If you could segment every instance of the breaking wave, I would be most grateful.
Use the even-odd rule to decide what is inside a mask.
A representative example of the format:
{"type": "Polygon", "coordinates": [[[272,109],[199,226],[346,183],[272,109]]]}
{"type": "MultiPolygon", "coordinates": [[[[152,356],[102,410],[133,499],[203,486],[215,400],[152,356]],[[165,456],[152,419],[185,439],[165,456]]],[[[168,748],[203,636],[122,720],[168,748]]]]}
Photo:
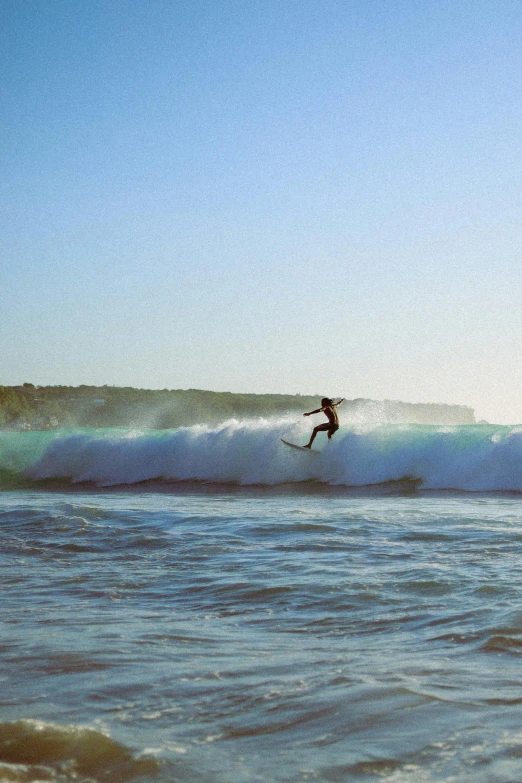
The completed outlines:
{"type": "Polygon", "coordinates": [[[117,780],[121,782],[154,775],[158,767],[157,760],[137,758],[125,747],[104,734],[93,729],[71,725],[64,725],[35,720],[20,720],[0,723],[0,780],[18,783],[74,783],[117,780]]]}
{"type": "Polygon", "coordinates": [[[359,487],[399,480],[406,476],[422,479],[422,489],[453,489],[469,491],[522,491],[522,426],[472,425],[446,426],[375,424],[341,428],[330,443],[323,432],[317,436],[312,453],[290,449],[281,442],[281,437],[300,445],[307,441],[312,424],[283,419],[231,420],[217,427],[202,425],[162,431],[117,429],[18,433],[0,432],[0,479],[4,488],[17,482],[63,480],[73,483],[89,482],[98,486],[130,485],[148,481],[171,482],[195,481],[244,485],[274,485],[292,482],[314,481],[326,484],[359,487]]]}

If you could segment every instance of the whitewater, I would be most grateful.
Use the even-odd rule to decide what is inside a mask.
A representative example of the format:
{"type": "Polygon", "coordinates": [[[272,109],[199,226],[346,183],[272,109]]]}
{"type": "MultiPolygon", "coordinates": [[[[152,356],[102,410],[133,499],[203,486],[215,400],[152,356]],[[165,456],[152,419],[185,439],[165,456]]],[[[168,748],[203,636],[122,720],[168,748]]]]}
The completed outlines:
{"type": "Polygon", "coordinates": [[[147,481],[170,482],[204,482],[240,485],[273,485],[304,482],[353,487],[362,487],[402,480],[406,477],[421,480],[420,487],[425,490],[497,491],[522,492],[522,426],[478,425],[441,426],[394,424],[365,424],[342,428],[330,442],[322,432],[318,437],[310,454],[293,451],[280,442],[282,437],[297,444],[306,444],[310,430],[309,425],[283,418],[246,421],[231,420],[216,427],[201,425],[165,431],[130,429],[75,430],[47,432],[0,433],[0,482],[60,480],[102,486],[131,485],[147,481]]]}

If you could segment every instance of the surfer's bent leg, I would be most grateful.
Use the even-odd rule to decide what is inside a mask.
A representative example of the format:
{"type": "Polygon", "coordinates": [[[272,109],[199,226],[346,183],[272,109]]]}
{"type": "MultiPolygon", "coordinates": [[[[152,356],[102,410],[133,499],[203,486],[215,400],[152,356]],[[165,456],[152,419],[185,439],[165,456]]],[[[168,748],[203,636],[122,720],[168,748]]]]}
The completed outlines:
{"type": "Polygon", "coordinates": [[[335,425],[330,425],[328,428],[328,439],[331,439],[334,433],[339,429],[339,425],[337,425],[333,424],[335,425]]]}
{"type": "Polygon", "coordinates": [[[317,426],[314,428],[309,442],[304,448],[311,448],[313,442],[318,432],[322,431],[326,431],[330,429],[330,424],[326,423],[327,424],[322,424],[317,426]]]}

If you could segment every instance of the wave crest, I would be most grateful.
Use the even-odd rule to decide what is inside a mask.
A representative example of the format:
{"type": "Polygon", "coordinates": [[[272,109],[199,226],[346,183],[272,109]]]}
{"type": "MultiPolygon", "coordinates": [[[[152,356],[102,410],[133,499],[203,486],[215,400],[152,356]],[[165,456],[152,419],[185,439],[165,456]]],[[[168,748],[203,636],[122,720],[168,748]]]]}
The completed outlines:
{"type": "MultiPolygon", "coordinates": [[[[469,491],[522,491],[522,429],[518,427],[483,425],[439,426],[415,425],[371,425],[341,429],[330,442],[321,432],[313,445],[321,450],[317,455],[290,449],[281,442],[281,437],[295,443],[306,443],[310,430],[310,424],[287,419],[258,419],[249,421],[232,420],[216,428],[201,425],[165,431],[107,430],[85,430],[46,434],[47,440],[24,465],[23,474],[32,480],[64,479],[74,482],[91,482],[99,486],[127,485],[147,481],[196,481],[242,485],[274,485],[293,482],[314,481],[328,484],[358,487],[401,480],[405,476],[419,477],[425,489],[455,489],[469,491]]],[[[0,470],[10,466],[0,464],[0,470]]]]}
{"type": "Polygon", "coordinates": [[[27,719],[0,723],[0,774],[2,779],[22,783],[32,781],[62,783],[83,780],[105,780],[116,775],[118,780],[129,780],[137,776],[152,772],[158,767],[155,760],[136,759],[130,750],[96,730],[72,725],[63,725],[27,719]]]}

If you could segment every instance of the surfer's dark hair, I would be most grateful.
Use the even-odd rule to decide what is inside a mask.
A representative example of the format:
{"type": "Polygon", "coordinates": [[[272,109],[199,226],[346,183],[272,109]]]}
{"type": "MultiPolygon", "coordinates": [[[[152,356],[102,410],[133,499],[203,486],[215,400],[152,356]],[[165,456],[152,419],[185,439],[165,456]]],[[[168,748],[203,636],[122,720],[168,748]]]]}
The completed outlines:
{"type": "Polygon", "coordinates": [[[322,398],[321,403],[323,407],[334,404],[333,403],[333,400],[328,398],[322,398]]]}

